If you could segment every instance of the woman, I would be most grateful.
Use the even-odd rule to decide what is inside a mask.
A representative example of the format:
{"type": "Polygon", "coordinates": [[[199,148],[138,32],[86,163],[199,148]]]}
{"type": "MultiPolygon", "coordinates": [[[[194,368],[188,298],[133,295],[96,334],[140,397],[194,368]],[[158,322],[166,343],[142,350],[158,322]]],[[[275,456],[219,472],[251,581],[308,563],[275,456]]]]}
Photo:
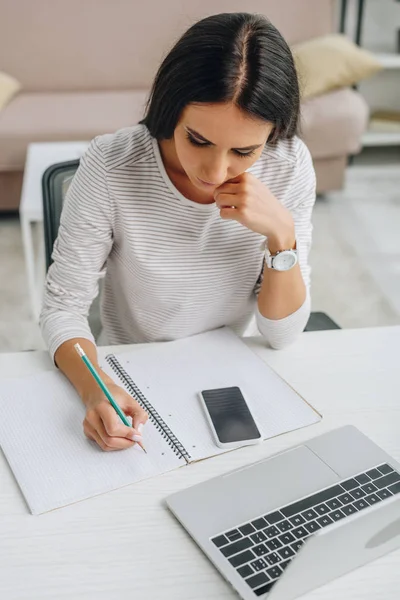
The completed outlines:
{"type": "Polygon", "coordinates": [[[97,352],[87,321],[88,310],[97,292],[99,278],[105,277],[102,299],[103,339],[112,344],[169,340],[228,325],[241,334],[255,311],[259,331],[273,348],[281,348],[292,342],[304,328],[310,312],[308,255],[311,238],[311,215],[315,197],[315,177],[309,152],[296,135],[299,115],[299,88],[291,51],[277,30],[263,16],[243,13],[211,15],[190,27],[162,62],[153,84],[144,119],[137,125],[93,140],[69,189],[47,279],[40,326],[55,362],[76,388],[86,407],[84,433],[104,450],[126,449],[141,438],[141,427],[148,419],[144,410],[103,372],[104,380],[124,411],[133,418],[133,429],[123,425],[78,358],[73,346],[78,341],[98,369],[97,352]]]}

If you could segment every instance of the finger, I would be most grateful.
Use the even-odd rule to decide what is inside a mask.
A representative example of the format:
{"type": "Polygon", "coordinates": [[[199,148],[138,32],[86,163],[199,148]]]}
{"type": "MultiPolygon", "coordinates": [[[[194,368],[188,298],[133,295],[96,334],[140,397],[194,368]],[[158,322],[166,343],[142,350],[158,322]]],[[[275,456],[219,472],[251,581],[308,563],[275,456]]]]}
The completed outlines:
{"type": "Polygon", "coordinates": [[[222,219],[224,219],[229,220],[227,219],[235,220],[239,222],[241,222],[240,215],[239,211],[235,208],[225,207],[220,209],[220,215],[222,219]]]}
{"type": "Polygon", "coordinates": [[[139,433],[130,427],[124,425],[120,420],[118,416],[110,405],[105,404],[98,406],[96,411],[88,415],[88,420],[91,426],[95,429],[106,444],[109,444],[110,440],[114,439],[126,439],[131,441],[135,435],[139,433]]]}
{"type": "Polygon", "coordinates": [[[135,443],[133,440],[122,437],[114,437],[108,436],[105,430],[102,422],[99,416],[97,414],[98,422],[97,427],[90,424],[88,424],[88,433],[92,436],[102,449],[106,451],[119,450],[128,448],[132,447],[135,443]]]}
{"type": "Polygon", "coordinates": [[[86,421],[85,420],[84,427],[84,432],[87,437],[91,440],[95,442],[102,450],[107,451],[107,447],[106,445],[100,437],[99,435],[90,424],[86,421]]]}
{"type": "Polygon", "coordinates": [[[126,414],[132,417],[132,424],[134,429],[139,431],[139,426],[142,425],[142,426],[147,422],[148,418],[148,414],[136,401],[132,401],[134,402],[125,407],[126,414]]]}
{"type": "Polygon", "coordinates": [[[243,203],[242,197],[236,194],[227,194],[223,193],[218,195],[215,199],[216,204],[219,208],[223,208],[227,207],[232,208],[240,208],[243,203]]]}
{"type": "Polygon", "coordinates": [[[239,182],[238,183],[234,183],[228,182],[230,183],[225,183],[218,187],[214,190],[214,197],[223,194],[236,195],[240,191],[239,182]]]}
{"type": "Polygon", "coordinates": [[[97,424],[98,422],[98,417],[100,417],[102,424],[102,429],[105,430],[106,434],[111,437],[119,437],[132,438],[132,427],[123,424],[120,418],[113,408],[107,401],[98,405],[96,411],[94,411],[94,419],[90,419],[91,424],[98,430],[97,424]]]}

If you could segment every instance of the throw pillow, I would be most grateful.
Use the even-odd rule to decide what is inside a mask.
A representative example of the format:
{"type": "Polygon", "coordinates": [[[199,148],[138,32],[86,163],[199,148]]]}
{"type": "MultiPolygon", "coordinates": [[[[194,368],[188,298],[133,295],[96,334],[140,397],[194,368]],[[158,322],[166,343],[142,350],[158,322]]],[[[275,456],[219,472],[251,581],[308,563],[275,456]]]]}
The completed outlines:
{"type": "Polygon", "coordinates": [[[5,107],[18,92],[21,88],[21,84],[15,79],[9,75],[3,72],[0,72],[0,110],[5,107]]]}
{"type": "Polygon", "coordinates": [[[299,78],[302,99],[314,97],[335,89],[356,84],[360,81],[373,75],[383,68],[380,63],[371,52],[361,49],[345,36],[340,34],[332,34],[294,45],[292,49],[299,78]]]}

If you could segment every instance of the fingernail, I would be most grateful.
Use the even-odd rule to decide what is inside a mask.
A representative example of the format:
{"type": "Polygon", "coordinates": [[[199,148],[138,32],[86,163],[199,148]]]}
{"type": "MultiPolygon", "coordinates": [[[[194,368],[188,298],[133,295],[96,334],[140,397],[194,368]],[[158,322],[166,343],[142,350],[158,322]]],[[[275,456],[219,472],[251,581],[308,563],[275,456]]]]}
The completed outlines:
{"type": "Polygon", "coordinates": [[[132,438],[133,441],[138,442],[142,442],[142,436],[137,435],[133,435],[132,438]]]}
{"type": "Polygon", "coordinates": [[[140,423],[137,427],[137,429],[141,435],[143,428],[143,425],[144,427],[143,423],[140,423]]]}

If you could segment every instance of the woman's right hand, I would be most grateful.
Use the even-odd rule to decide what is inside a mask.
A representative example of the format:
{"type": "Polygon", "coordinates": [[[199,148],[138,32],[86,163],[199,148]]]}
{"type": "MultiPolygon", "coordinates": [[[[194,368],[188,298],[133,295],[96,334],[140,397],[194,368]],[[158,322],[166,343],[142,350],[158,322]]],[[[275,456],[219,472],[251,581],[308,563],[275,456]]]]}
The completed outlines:
{"type": "Polygon", "coordinates": [[[141,429],[148,419],[148,415],[144,409],[122,388],[112,382],[107,382],[107,386],[111,394],[126,416],[132,416],[132,428],[124,425],[108,400],[101,390],[92,390],[89,397],[83,398],[86,408],[86,414],[83,424],[84,433],[89,439],[93,440],[99,445],[102,450],[107,451],[119,450],[132,447],[136,441],[142,442],[141,429]]]}

